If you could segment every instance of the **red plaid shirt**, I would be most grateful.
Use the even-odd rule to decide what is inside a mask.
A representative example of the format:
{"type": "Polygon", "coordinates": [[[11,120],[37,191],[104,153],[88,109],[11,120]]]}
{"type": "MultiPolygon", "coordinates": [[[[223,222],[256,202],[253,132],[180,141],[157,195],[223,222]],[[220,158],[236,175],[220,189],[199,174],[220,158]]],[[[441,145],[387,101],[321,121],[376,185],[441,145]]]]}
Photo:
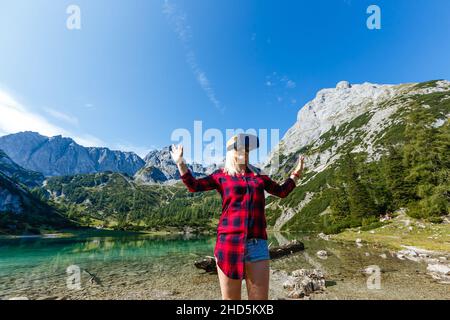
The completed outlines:
{"type": "Polygon", "coordinates": [[[191,193],[216,189],[222,197],[222,211],[217,230],[217,239],[214,251],[218,266],[227,276],[233,279],[245,279],[244,260],[244,254],[246,239],[257,238],[267,239],[265,212],[265,191],[273,195],[284,198],[296,187],[293,179],[289,178],[281,185],[270,179],[268,175],[256,174],[248,168],[245,174],[233,176],[224,173],[223,169],[219,169],[207,177],[196,179],[190,171],[181,176],[182,181],[188,188],[191,193]]]}

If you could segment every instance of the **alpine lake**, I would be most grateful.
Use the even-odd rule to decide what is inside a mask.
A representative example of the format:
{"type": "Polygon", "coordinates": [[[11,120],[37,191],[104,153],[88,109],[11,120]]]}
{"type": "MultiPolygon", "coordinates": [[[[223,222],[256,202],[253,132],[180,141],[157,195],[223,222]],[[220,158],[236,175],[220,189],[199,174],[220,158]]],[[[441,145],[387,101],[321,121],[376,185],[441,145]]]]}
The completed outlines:
{"type": "MultiPolygon", "coordinates": [[[[208,274],[194,266],[194,262],[206,256],[212,256],[215,243],[215,235],[179,234],[168,234],[162,235],[115,232],[98,231],[68,236],[10,237],[0,238],[0,299],[221,299],[220,290],[217,274],[208,274]]],[[[425,263],[398,258],[394,250],[366,243],[340,242],[322,239],[314,235],[269,232],[269,242],[272,247],[294,239],[305,243],[305,250],[270,262],[271,274],[269,299],[286,299],[287,293],[275,275],[280,271],[291,272],[297,269],[320,269],[325,273],[326,291],[310,294],[309,299],[450,299],[450,285],[433,279],[427,272],[425,263]],[[379,266],[380,277],[379,285],[376,289],[368,285],[369,276],[364,270],[370,266],[379,266]],[[325,257],[316,255],[321,250],[328,252],[325,257]]],[[[242,299],[247,298],[244,280],[242,286],[242,299]]]]}

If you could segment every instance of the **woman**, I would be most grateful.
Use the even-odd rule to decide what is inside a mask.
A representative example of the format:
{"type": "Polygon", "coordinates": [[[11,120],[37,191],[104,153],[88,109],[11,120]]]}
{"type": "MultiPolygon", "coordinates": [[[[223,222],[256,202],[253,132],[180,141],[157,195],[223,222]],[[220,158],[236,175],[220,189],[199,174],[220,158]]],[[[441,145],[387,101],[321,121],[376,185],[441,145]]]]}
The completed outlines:
{"type": "Polygon", "coordinates": [[[249,163],[249,152],[259,145],[256,137],[248,135],[235,135],[227,143],[227,149],[225,166],[206,177],[197,179],[191,173],[183,159],[183,149],[181,145],[172,147],[171,154],[178,167],[183,182],[191,193],[216,189],[222,197],[222,213],[218,224],[216,245],[214,251],[221,290],[222,299],[241,300],[241,281],[245,279],[249,299],[268,300],[269,278],[269,252],[267,241],[265,211],[265,198],[264,191],[276,196],[284,198],[295,188],[297,179],[301,176],[305,159],[300,155],[298,164],[287,180],[281,185],[272,180],[249,163]],[[256,139],[256,143],[249,143],[252,137],[256,139]]]}

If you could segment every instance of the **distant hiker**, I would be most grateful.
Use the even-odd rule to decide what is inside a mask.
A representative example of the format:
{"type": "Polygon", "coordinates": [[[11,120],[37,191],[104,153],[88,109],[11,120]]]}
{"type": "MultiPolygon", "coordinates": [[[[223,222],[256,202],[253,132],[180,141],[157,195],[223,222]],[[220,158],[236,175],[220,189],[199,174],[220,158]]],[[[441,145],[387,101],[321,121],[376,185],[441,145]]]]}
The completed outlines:
{"type": "Polygon", "coordinates": [[[265,191],[273,195],[284,198],[295,188],[297,179],[301,177],[304,165],[304,157],[300,155],[298,163],[287,180],[281,185],[276,182],[249,163],[249,152],[259,147],[259,141],[256,136],[245,134],[240,134],[232,137],[227,143],[227,149],[225,166],[204,178],[195,178],[187,167],[183,157],[183,147],[172,145],[171,154],[178,167],[183,182],[191,192],[198,192],[216,189],[222,198],[222,213],[218,224],[216,244],[214,252],[222,295],[223,299],[241,300],[241,283],[245,278],[249,299],[267,300],[269,287],[269,262],[270,258],[267,240],[265,210],[265,191]]]}

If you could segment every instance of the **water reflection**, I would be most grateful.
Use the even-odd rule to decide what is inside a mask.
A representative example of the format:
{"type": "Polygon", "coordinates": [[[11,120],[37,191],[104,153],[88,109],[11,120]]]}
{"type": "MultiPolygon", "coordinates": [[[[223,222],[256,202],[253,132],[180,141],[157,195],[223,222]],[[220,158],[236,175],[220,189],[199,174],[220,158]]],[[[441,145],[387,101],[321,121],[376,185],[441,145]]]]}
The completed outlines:
{"type": "MultiPolygon", "coordinates": [[[[135,298],[139,299],[192,298],[221,298],[216,275],[207,275],[193,266],[193,261],[199,257],[212,255],[216,236],[194,235],[123,235],[117,234],[113,236],[82,236],[67,238],[52,238],[48,239],[36,238],[0,240],[0,299],[15,296],[27,296],[34,298],[51,295],[73,299],[105,298],[110,299],[135,298]],[[87,272],[82,275],[82,290],[76,292],[66,290],[66,268],[71,265],[76,265],[87,272]],[[95,275],[101,281],[101,285],[91,284],[90,275],[95,275]]],[[[418,271],[422,272],[427,267],[416,263],[397,259],[391,250],[365,244],[360,247],[353,243],[340,243],[319,239],[305,234],[276,232],[268,234],[270,246],[277,246],[294,239],[305,242],[305,251],[286,258],[271,261],[271,268],[289,272],[299,268],[320,269],[326,274],[331,294],[335,288],[337,297],[350,291],[359,297],[389,297],[389,289],[393,291],[411,290],[408,280],[413,276],[416,285],[430,297],[441,294],[445,288],[437,287],[423,274],[418,277],[418,271]],[[375,294],[367,291],[365,269],[371,265],[379,265],[382,271],[384,289],[375,294]],[[321,250],[327,251],[327,259],[321,259],[316,253],[321,250]]],[[[276,285],[272,285],[273,289],[272,297],[280,293],[276,291],[276,285]]]]}

